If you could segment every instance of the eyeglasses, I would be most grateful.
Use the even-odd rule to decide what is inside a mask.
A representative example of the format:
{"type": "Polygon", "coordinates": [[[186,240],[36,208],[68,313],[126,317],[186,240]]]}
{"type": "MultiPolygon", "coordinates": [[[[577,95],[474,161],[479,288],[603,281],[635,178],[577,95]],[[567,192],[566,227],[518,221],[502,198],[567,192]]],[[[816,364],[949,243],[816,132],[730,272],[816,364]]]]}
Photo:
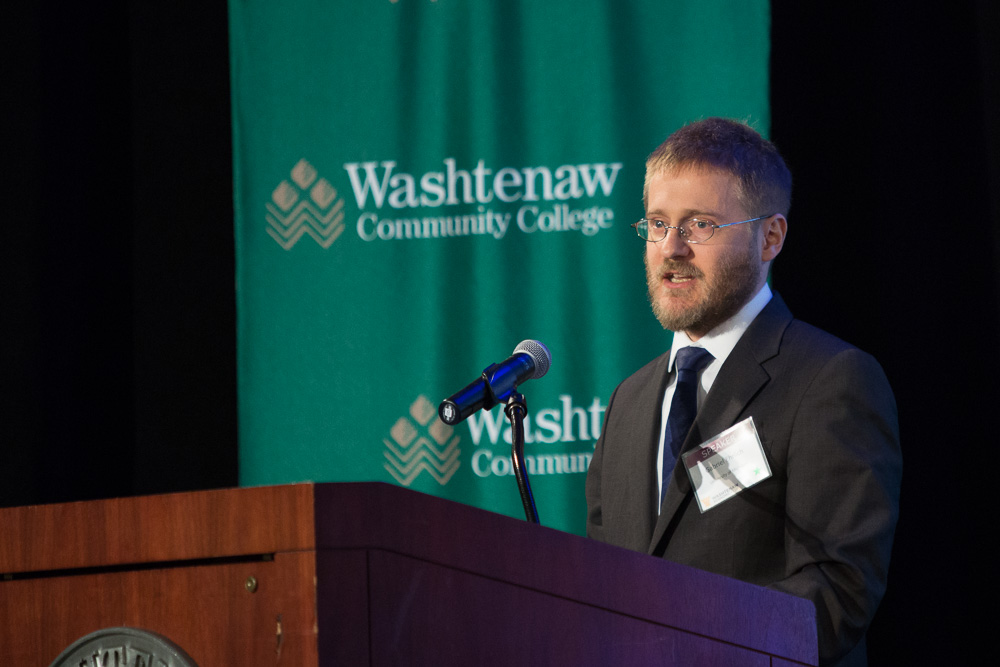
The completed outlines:
{"type": "Polygon", "coordinates": [[[703,243],[709,240],[717,229],[758,221],[771,217],[776,214],[771,214],[750,219],[719,225],[696,218],[688,219],[675,226],[667,225],[661,220],[643,218],[631,225],[635,228],[637,235],[648,242],[659,242],[666,238],[669,229],[676,229],[683,240],[689,243],[703,243]]]}

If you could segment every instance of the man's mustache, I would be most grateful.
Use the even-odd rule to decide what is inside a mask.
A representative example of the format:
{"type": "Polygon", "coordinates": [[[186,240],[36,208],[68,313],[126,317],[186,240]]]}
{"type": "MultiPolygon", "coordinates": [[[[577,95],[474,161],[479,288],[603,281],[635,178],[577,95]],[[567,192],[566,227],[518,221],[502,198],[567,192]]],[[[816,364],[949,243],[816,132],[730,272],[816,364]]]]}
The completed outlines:
{"type": "Polygon", "coordinates": [[[656,269],[655,274],[661,280],[672,274],[688,276],[694,278],[702,278],[704,274],[700,269],[686,262],[668,259],[663,261],[656,269]]]}

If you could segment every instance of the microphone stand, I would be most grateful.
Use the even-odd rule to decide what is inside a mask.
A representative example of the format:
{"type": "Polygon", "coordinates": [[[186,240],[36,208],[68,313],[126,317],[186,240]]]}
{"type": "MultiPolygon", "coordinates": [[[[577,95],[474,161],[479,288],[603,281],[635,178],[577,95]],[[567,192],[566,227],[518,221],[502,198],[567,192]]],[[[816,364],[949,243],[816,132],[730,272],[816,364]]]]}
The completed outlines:
{"type": "Polygon", "coordinates": [[[527,521],[535,524],[539,524],[539,519],[526,471],[523,449],[524,445],[524,433],[523,420],[527,413],[526,403],[523,395],[513,390],[508,399],[504,411],[511,425],[512,442],[511,459],[527,521]]]}

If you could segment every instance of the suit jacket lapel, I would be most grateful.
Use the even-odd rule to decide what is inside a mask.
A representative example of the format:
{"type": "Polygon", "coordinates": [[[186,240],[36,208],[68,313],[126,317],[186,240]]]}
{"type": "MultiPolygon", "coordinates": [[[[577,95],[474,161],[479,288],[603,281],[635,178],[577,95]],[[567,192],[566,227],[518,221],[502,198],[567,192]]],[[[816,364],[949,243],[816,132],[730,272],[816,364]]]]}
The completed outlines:
{"type": "Polygon", "coordinates": [[[637,479],[628,480],[626,484],[636,484],[635,502],[638,516],[641,521],[637,535],[648,536],[652,533],[656,518],[655,503],[658,496],[657,463],[656,458],[660,434],[662,427],[662,404],[665,388],[669,378],[668,367],[670,355],[669,351],[660,357],[646,389],[643,393],[644,398],[638,414],[653,416],[642,420],[650,425],[645,437],[637,441],[648,445],[635,448],[635,453],[638,458],[634,466],[628,466],[629,470],[644,470],[648,472],[637,479]]]}
{"type": "MultiPolygon", "coordinates": [[[[790,312],[779,295],[775,294],[772,299],[751,324],[725,362],[699,412],[682,448],[682,454],[731,426],[769,379],[769,374],[761,367],[765,361],[777,355],[783,331],[792,318],[790,312]]],[[[654,528],[648,552],[653,555],[662,552],[661,543],[670,524],[683,506],[687,505],[691,491],[690,482],[682,464],[680,460],[675,468],[654,528]]],[[[662,403],[663,388],[659,395],[662,403]]]]}

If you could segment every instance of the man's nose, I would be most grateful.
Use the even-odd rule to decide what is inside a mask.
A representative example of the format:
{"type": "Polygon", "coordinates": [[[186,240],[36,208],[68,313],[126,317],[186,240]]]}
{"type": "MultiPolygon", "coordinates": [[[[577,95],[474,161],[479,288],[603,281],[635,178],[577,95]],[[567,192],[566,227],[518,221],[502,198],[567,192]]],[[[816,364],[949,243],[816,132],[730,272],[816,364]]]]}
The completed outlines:
{"type": "Polygon", "coordinates": [[[690,254],[691,250],[690,245],[686,242],[681,234],[679,229],[673,227],[669,227],[663,240],[656,244],[662,256],[667,258],[682,257],[690,254]]]}

